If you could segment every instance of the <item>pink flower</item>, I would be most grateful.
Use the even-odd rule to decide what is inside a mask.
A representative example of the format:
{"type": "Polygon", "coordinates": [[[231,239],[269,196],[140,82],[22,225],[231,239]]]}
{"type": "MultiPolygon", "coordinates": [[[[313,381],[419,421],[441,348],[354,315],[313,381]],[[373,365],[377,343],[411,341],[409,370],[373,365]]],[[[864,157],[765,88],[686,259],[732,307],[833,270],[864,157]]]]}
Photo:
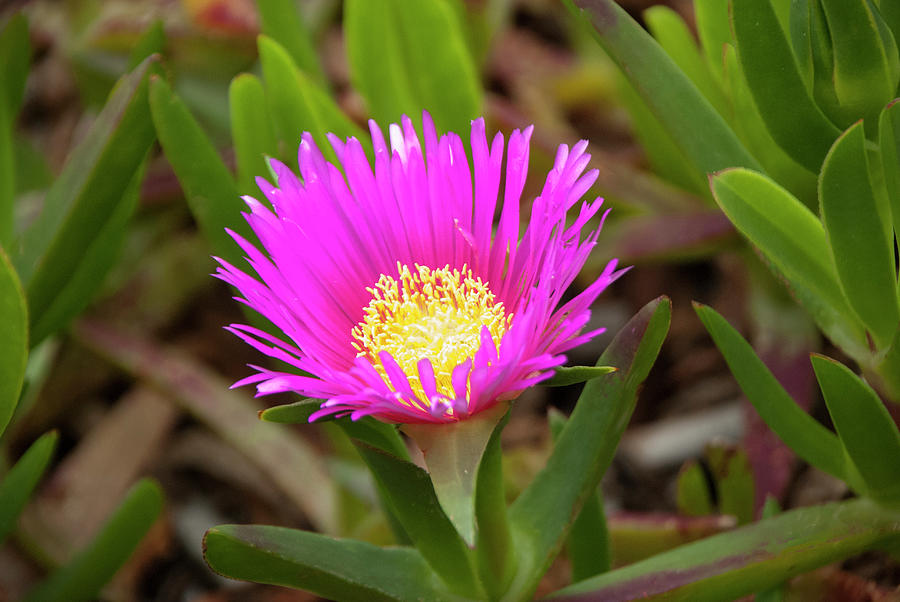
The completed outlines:
{"type": "Polygon", "coordinates": [[[310,420],[329,415],[372,416],[384,421],[402,423],[439,423],[459,421],[508,399],[547,378],[565,361],[564,353],[603,331],[580,332],[588,322],[590,305],[605,288],[623,273],[612,259],[597,280],[565,304],[562,298],[595,244],[600,226],[582,239],[582,230],[601,207],[602,199],[582,203],[576,220],[566,227],[566,214],[597,179],[596,169],[583,174],[589,160],[584,140],[570,149],[562,144],[540,195],[534,200],[528,227],[520,238],[520,198],[526,180],[531,128],[511,133],[507,153],[499,226],[493,231],[503,166],[504,138],[499,132],[488,147],[483,118],[471,123],[472,167],[459,137],[452,132],[438,138],[429,114],[423,114],[424,149],[408,117],[389,127],[390,147],[376,123],[369,121],[375,156],[374,172],[358,140],[329,137],[344,172],[325,160],[308,133],[303,135],[299,150],[300,180],[285,165],[273,161],[277,187],[261,178],[256,180],[275,211],[251,197],[244,197],[251,211],[245,215],[265,252],[231,231],[256,275],[250,275],[220,259],[216,275],[240,291],[239,299],[266,317],[284,334],[280,339],[248,325],[233,324],[228,329],[261,352],[297,368],[289,373],[252,365],[257,373],[233,385],[256,383],[258,395],[289,391],[325,401],[310,420]]]}

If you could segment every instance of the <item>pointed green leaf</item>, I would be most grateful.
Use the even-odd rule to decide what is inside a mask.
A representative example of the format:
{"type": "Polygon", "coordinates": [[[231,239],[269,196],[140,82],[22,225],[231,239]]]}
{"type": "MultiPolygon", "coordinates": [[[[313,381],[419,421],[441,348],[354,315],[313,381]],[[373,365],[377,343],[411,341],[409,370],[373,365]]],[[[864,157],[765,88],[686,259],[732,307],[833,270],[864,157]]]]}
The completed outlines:
{"type": "Polygon", "coordinates": [[[740,525],[753,521],[754,514],[755,484],[746,452],[741,448],[719,444],[710,444],[706,450],[706,458],[715,482],[718,500],[718,513],[734,516],[740,525]]]}
{"type": "Polygon", "coordinates": [[[322,400],[318,399],[306,398],[293,403],[273,406],[260,411],[258,416],[262,421],[286,424],[305,424],[309,423],[309,417],[321,407],[322,400]]]}
{"type": "Polygon", "coordinates": [[[570,600],[629,600],[633,599],[688,600],[695,602],[714,602],[737,599],[776,585],[795,575],[846,558],[889,542],[900,543],[900,514],[880,507],[865,498],[795,510],[728,532],[685,545],[628,566],[573,585],[554,593],[554,597],[570,600]]]}
{"type": "Polygon", "coordinates": [[[94,600],[102,586],[108,582],[129,558],[161,512],[163,503],[163,496],[159,485],[149,479],[142,479],[130,489],[123,501],[89,544],[67,564],[60,568],[29,592],[25,598],[26,602],[76,602],[94,600]]]}
{"type": "Polygon", "coordinates": [[[667,6],[659,5],[647,9],[643,14],[645,22],[654,37],[679,68],[693,83],[720,115],[726,115],[727,102],[719,83],[714,77],[707,63],[701,55],[691,31],[679,14],[667,6]]]}
{"type": "Polygon", "coordinates": [[[786,152],[800,164],[816,173],[833,141],[841,133],[823,114],[812,99],[803,81],[793,53],[775,12],[768,0],[733,0],[732,7],[733,26],[737,42],[737,49],[741,64],[757,107],[771,135],[786,152]]]}
{"type": "Polygon", "coordinates": [[[131,51],[128,62],[128,70],[132,70],[147,58],[154,54],[163,54],[166,43],[166,39],[163,21],[157,18],[150,27],[145,30],[138,39],[131,51]]]}
{"type": "Polygon", "coordinates": [[[762,174],[742,169],[733,169],[716,174],[710,181],[716,201],[738,230],[759,249],[776,272],[784,278],[789,289],[813,317],[824,333],[848,353],[865,357],[868,353],[863,327],[842,293],[831,257],[824,229],[819,219],[792,195],[762,174]]]}
{"type": "Polygon", "coordinates": [[[676,502],[679,514],[690,516],[707,516],[714,513],[713,504],[708,480],[704,471],[699,463],[693,460],[684,464],[679,472],[676,484],[676,502]]]}
{"type": "Polygon", "coordinates": [[[416,465],[362,442],[357,442],[357,448],[381,487],[388,504],[388,510],[394,514],[416,547],[431,567],[456,594],[478,597],[480,589],[475,573],[468,547],[442,509],[428,474],[416,465]]]}
{"type": "Polygon", "coordinates": [[[894,231],[900,234],[900,102],[894,101],[886,106],[879,117],[879,143],[881,154],[884,183],[887,193],[894,231]]]}
{"type": "Polygon", "coordinates": [[[222,525],[209,530],[204,537],[204,557],[214,571],[232,578],[306,590],[328,599],[366,602],[370,601],[447,600],[454,599],[416,550],[409,548],[381,548],[365,542],[334,538],[311,532],[266,525],[222,525]]]}
{"type": "Polygon", "coordinates": [[[328,85],[309,31],[304,22],[295,0],[258,0],[257,5],[259,12],[262,33],[282,46],[289,54],[296,66],[305,73],[322,89],[326,89],[328,85]]]}
{"type": "Polygon", "coordinates": [[[226,232],[224,228],[230,228],[251,241],[256,240],[241,213],[245,208],[231,174],[208,138],[182,101],[173,92],[164,79],[155,76],[151,81],[150,106],[159,141],[178,178],[188,203],[201,231],[215,253],[235,265],[242,265],[243,259],[240,249],[226,232]]]}
{"type": "Polygon", "coordinates": [[[45,471],[55,449],[58,438],[57,431],[50,431],[36,440],[10,470],[0,481],[0,543],[4,540],[14,528],[18,517],[45,471]]]}
{"type": "Polygon", "coordinates": [[[691,162],[696,172],[706,174],[728,167],[739,166],[758,168],[757,162],[744,147],[723,119],[664,51],[643,28],[612,0],[573,0],[596,31],[596,37],[601,45],[628,78],[637,91],[691,162]],[[703,136],[696,135],[702,130],[703,136]]]}
{"type": "Polygon", "coordinates": [[[459,422],[447,424],[409,424],[404,426],[404,430],[422,451],[423,457],[436,494],[444,512],[470,547],[475,546],[475,485],[478,469],[487,444],[499,421],[508,409],[508,404],[500,403],[493,407],[459,422]]]}
{"type": "Polygon", "coordinates": [[[310,132],[326,158],[334,162],[336,157],[325,134],[332,133],[341,138],[356,136],[366,149],[366,138],[358,127],[352,123],[331,98],[294,64],[288,52],[275,41],[265,36],[259,36],[258,43],[269,111],[278,137],[285,146],[284,152],[294,158],[303,132],[310,132]]]}
{"type": "Polygon", "coordinates": [[[17,275],[5,251],[0,246],[0,316],[4,316],[0,321],[0,436],[3,433],[17,405],[24,378],[28,355],[28,318],[27,305],[23,291],[17,275]]]}
{"type": "Polygon", "coordinates": [[[828,34],[832,42],[833,60],[833,72],[830,78],[838,101],[847,112],[873,121],[882,107],[894,97],[900,75],[900,61],[895,40],[882,19],[879,10],[868,0],[819,0],[827,19],[828,34]]]}
{"type": "Polygon", "coordinates": [[[719,0],[694,0],[695,19],[699,37],[708,63],[716,75],[721,79],[724,75],[723,71],[724,65],[723,61],[724,45],[732,43],[728,4],[719,0]]]}
{"type": "Polygon", "coordinates": [[[648,304],[622,328],[599,359],[596,365],[613,365],[619,369],[615,372],[587,383],[545,466],[511,506],[510,515],[515,539],[520,550],[520,574],[516,580],[516,589],[522,597],[531,595],[559,549],[581,507],[594,491],[612,459],[615,449],[633,410],[639,385],[645,379],[657,356],[668,329],[671,313],[671,301],[661,297],[648,304]]]}
{"type": "Polygon", "coordinates": [[[883,348],[888,344],[900,320],[900,310],[898,306],[896,272],[893,254],[893,241],[888,210],[880,206],[870,180],[863,123],[858,122],[838,139],[825,159],[819,180],[819,191],[822,219],[829,238],[830,248],[842,289],[851,306],[871,333],[878,347],[883,348]]]}
{"type": "Polygon", "coordinates": [[[381,124],[398,123],[403,113],[419,124],[423,108],[429,111],[439,131],[469,132],[471,120],[482,114],[482,90],[477,71],[466,43],[458,14],[447,0],[433,0],[429,2],[407,2],[403,0],[350,0],[344,4],[344,29],[352,83],[365,99],[372,117],[381,124]]]}
{"type": "Polygon", "coordinates": [[[382,422],[370,417],[364,417],[354,421],[349,418],[338,419],[335,422],[343,431],[349,437],[381,450],[403,460],[411,460],[405,443],[399,432],[397,425],[382,422]]]}
{"type": "MultiPolygon", "coordinates": [[[[148,76],[158,70],[158,58],[152,56],[130,73],[119,80],[107,103],[83,141],[71,152],[64,168],[45,198],[42,212],[15,244],[13,259],[26,290],[32,323],[36,325],[51,308],[59,292],[70,282],[84,258],[85,252],[111,221],[122,219],[117,207],[127,198],[126,192],[154,139],[147,101],[148,76]]],[[[98,277],[93,284],[100,284],[98,277]]]]}
{"type": "MultiPolygon", "coordinates": [[[[609,534],[602,500],[598,487],[585,502],[573,524],[566,542],[566,549],[571,565],[571,581],[576,582],[607,571],[611,568],[612,555],[609,534]]],[[[555,443],[565,426],[567,418],[552,406],[548,412],[551,435],[555,443]]]]}
{"type": "Polygon", "coordinates": [[[264,176],[268,173],[267,156],[276,156],[278,152],[277,140],[268,113],[265,109],[265,92],[261,81],[254,74],[240,74],[232,80],[229,90],[229,100],[231,120],[231,128],[237,164],[237,185],[242,194],[259,194],[254,180],[258,176],[264,176]]]}
{"type": "Polygon", "coordinates": [[[838,438],[801,409],[779,383],[745,340],[723,317],[710,307],[695,302],[694,309],[719,349],[743,392],[769,427],[804,460],[839,479],[847,479],[843,449],[838,438]]]}
{"type": "Polygon", "coordinates": [[[891,502],[900,502],[900,433],[876,392],[844,365],[825,356],[813,355],[811,360],[835,428],[847,452],[865,482],[868,493],[876,499],[891,502]]]}
{"type": "Polygon", "coordinates": [[[117,260],[128,232],[128,226],[138,202],[145,169],[145,162],[138,166],[132,180],[122,194],[121,199],[95,237],[82,252],[82,258],[64,286],[58,292],[44,312],[32,325],[31,334],[32,346],[63,327],[88,306],[117,260]]]}
{"type": "Polygon", "coordinates": [[[563,366],[556,369],[554,376],[542,384],[549,386],[566,386],[585,382],[593,379],[616,371],[618,369],[613,366],[563,366]]]}

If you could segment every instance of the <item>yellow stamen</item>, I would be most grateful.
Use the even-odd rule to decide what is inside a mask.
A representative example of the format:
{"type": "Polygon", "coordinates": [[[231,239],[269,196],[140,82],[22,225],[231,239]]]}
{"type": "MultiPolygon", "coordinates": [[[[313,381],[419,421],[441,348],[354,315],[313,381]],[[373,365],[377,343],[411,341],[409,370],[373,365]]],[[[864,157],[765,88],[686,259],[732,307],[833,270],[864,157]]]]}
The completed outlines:
{"type": "Polygon", "coordinates": [[[438,392],[451,398],[455,397],[451,381],[452,371],[457,365],[474,356],[481,344],[481,328],[486,325],[494,342],[498,344],[510,326],[512,315],[505,312],[502,302],[495,302],[494,294],[486,284],[465,266],[460,270],[451,270],[449,265],[437,270],[415,264],[413,268],[397,263],[399,279],[383,273],[374,287],[366,288],[373,296],[365,310],[365,317],[352,331],[357,357],[367,357],[390,386],[386,373],[378,355],[382,351],[388,351],[407,375],[412,389],[420,399],[428,401],[418,378],[417,361],[427,357],[433,365],[438,392]]]}

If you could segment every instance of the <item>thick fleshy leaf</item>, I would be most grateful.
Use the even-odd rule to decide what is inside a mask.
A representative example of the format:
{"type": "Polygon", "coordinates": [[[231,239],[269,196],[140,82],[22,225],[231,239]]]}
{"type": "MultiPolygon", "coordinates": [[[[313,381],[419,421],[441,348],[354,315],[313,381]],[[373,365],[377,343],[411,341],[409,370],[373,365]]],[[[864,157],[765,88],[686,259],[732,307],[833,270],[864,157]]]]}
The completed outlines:
{"type": "Polygon", "coordinates": [[[404,426],[404,431],[416,444],[421,451],[437,497],[446,515],[469,546],[475,547],[475,486],[479,466],[486,447],[497,425],[508,409],[508,404],[498,403],[494,407],[457,422],[448,424],[409,424],[404,426]]]}
{"type": "Polygon", "coordinates": [[[418,552],[410,548],[381,548],[365,542],[333,538],[316,533],[266,525],[221,525],[209,530],[204,537],[204,557],[213,570],[228,577],[307,590],[328,599],[366,602],[388,600],[441,600],[453,598],[418,552]]]}
{"type": "Polygon", "coordinates": [[[693,83],[720,115],[726,115],[727,102],[723,91],[700,52],[690,30],[679,14],[669,7],[660,5],[647,9],[643,15],[649,29],[655,38],[680,69],[693,83]]]}
{"type": "Polygon", "coordinates": [[[121,194],[121,199],[96,235],[82,251],[82,257],[77,267],[69,276],[68,282],[58,292],[44,312],[32,322],[31,337],[33,346],[65,325],[87,307],[97,292],[105,277],[116,263],[128,232],[128,226],[139,200],[140,191],[145,171],[145,162],[137,167],[132,180],[121,194]]]}
{"type": "Polygon", "coordinates": [[[294,0],[258,0],[257,5],[259,12],[262,33],[281,45],[289,54],[296,66],[311,78],[316,85],[324,89],[328,84],[321,66],[312,38],[299,10],[298,5],[294,0]]]}
{"type": "Polygon", "coordinates": [[[883,106],[894,97],[900,75],[900,60],[895,40],[871,0],[819,0],[827,20],[828,34],[832,43],[833,71],[830,78],[838,101],[847,112],[873,122],[883,106]]]}
{"type": "Polygon", "coordinates": [[[566,386],[585,382],[593,379],[616,371],[618,369],[613,366],[565,366],[557,368],[553,377],[543,383],[548,386],[566,386]]]}
{"type": "Polygon", "coordinates": [[[519,548],[520,573],[515,582],[518,595],[525,597],[531,594],[558,551],[580,509],[594,491],[612,459],[616,447],[634,408],[638,386],[645,379],[657,356],[668,329],[671,313],[671,301],[663,296],[649,303],[621,329],[596,364],[617,366],[617,371],[587,383],[545,466],[511,506],[510,515],[515,539],[519,548]]]}
{"type": "Polygon", "coordinates": [[[800,164],[816,174],[829,148],[840,132],[824,115],[810,96],[799,70],[790,45],[770,2],[757,0],[732,0],[732,18],[738,53],[743,70],[757,107],[771,135],[786,152],[800,164]]]}
{"type": "Polygon", "coordinates": [[[150,103],[153,120],[160,143],[179,180],[192,213],[201,231],[215,254],[236,265],[243,265],[243,257],[240,249],[224,229],[229,227],[251,241],[255,238],[240,212],[246,209],[232,176],[209,139],[184,104],[172,90],[164,79],[156,77],[151,80],[150,103]]]}
{"type": "Polygon", "coordinates": [[[331,98],[300,69],[294,63],[287,51],[275,41],[265,36],[259,36],[258,44],[265,86],[267,104],[277,137],[282,143],[287,156],[294,157],[303,132],[311,132],[319,148],[328,159],[334,161],[336,157],[326,135],[331,132],[341,138],[354,136],[367,148],[367,138],[356,125],[352,123],[331,98]]]}
{"type": "Polygon", "coordinates": [[[736,599],[773,586],[793,576],[817,567],[849,557],[889,541],[900,542],[900,514],[883,508],[866,498],[795,510],[722,534],[680,547],[637,563],[573,585],[553,594],[555,599],[572,600],[600,600],[661,599],[717,602],[736,599]]]}
{"type": "Polygon", "coordinates": [[[293,403],[273,406],[260,411],[258,414],[262,421],[286,424],[305,424],[309,423],[309,417],[321,407],[322,400],[309,398],[305,398],[301,400],[293,403]]]}
{"type": "Polygon", "coordinates": [[[900,102],[895,100],[887,105],[882,112],[879,119],[879,142],[885,188],[886,188],[893,226],[896,233],[900,233],[900,102]]]}
{"type": "Polygon", "coordinates": [[[813,355],[811,360],[833,423],[843,445],[865,483],[868,494],[876,499],[888,502],[900,502],[900,432],[876,392],[844,365],[825,356],[813,355]]]}
{"type": "Polygon", "coordinates": [[[147,58],[154,54],[163,54],[165,49],[166,39],[163,20],[156,19],[152,25],[143,32],[136,42],[129,55],[128,64],[128,70],[132,70],[147,58]]]}
{"type": "MultiPolygon", "coordinates": [[[[607,571],[611,568],[611,556],[610,539],[602,499],[598,488],[585,502],[573,524],[566,543],[566,549],[571,565],[571,581],[576,582],[607,571]]],[[[552,406],[547,414],[553,440],[557,440],[568,419],[552,406]]]]}
{"type": "Polygon", "coordinates": [[[715,342],[744,393],[768,426],[804,460],[835,477],[846,480],[847,473],[843,448],[838,438],[801,409],[782,387],[744,339],[723,317],[710,307],[695,303],[694,309],[715,342]]]}
{"type": "Polygon", "coordinates": [[[707,174],[728,167],[740,166],[757,169],[758,164],[741,143],[723,119],[664,51],[643,28],[612,0],[574,0],[595,29],[598,41],[629,79],[631,83],[690,161],[696,172],[707,174]],[[696,135],[701,130],[704,136],[696,135]]]}
{"type": "Polygon", "coordinates": [[[697,461],[692,460],[686,463],[679,472],[676,484],[676,502],[679,513],[688,516],[704,516],[711,515],[714,511],[709,481],[704,470],[697,461]]]}
{"type": "Polygon", "coordinates": [[[710,470],[715,481],[718,503],[718,514],[735,516],[739,524],[745,524],[751,522],[754,517],[755,486],[747,454],[744,450],[735,446],[714,443],[708,446],[705,453],[710,470]]]}
{"type": "Polygon", "coordinates": [[[155,521],[162,509],[163,501],[162,489],[151,479],[143,479],[132,487],[120,505],[89,544],[68,563],[51,574],[49,578],[32,589],[25,598],[26,602],[76,602],[94,599],[103,585],[107,583],[127,560],[155,521]]]}
{"type": "MultiPolygon", "coordinates": [[[[74,278],[90,246],[111,222],[121,218],[117,207],[127,200],[126,191],[155,138],[147,103],[148,77],[159,69],[157,57],[150,57],[118,82],[105,106],[83,141],[71,152],[64,168],[45,198],[42,212],[15,244],[12,256],[26,291],[32,324],[37,324],[51,307],[60,291],[74,278]]],[[[94,274],[90,281],[82,281],[84,295],[101,283],[103,274],[94,274]]]]}
{"type": "Polygon", "coordinates": [[[394,514],[420,553],[451,590],[460,595],[478,597],[481,589],[468,547],[442,509],[429,477],[425,471],[414,464],[362,442],[357,442],[357,448],[380,486],[388,504],[388,511],[394,514]]]}
{"type": "Polygon", "coordinates": [[[380,123],[398,123],[402,114],[408,115],[415,123],[419,122],[423,110],[427,109],[439,130],[459,132],[468,131],[471,120],[482,114],[482,90],[478,74],[464,36],[458,14],[447,0],[433,0],[429,2],[409,2],[402,0],[348,0],[344,5],[344,30],[352,83],[365,99],[371,116],[380,123]]]}
{"type": "Polygon", "coordinates": [[[733,43],[730,24],[728,4],[717,0],[694,0],[694,8],[696,25],[701,44],[708,63],[715,74],[721,79],[724,74],[723,54],[725,45],[733,43]]]}
{"type": "Polygon", "coordinates": [[[863,122],[858,122],[837,140],[824,161],[819,180],[819,194],[822,218],[828,237],[830,248],[842,289],[851,306],[870,332],[877,346],[882,349],[889,343],[900,321],[900,308],[897,297],[897,281],[893,250],[893,239],[889,209],[879,202],[870,180],[863,122]]]}
{"type": "Polygon", "coordinates": [[[18,517],[45,471],[56,446],[58,435],[54,430],[45,434],[35,441],[10,470],[5,474],[0,482],[0,543],[6,538],[15,526],[18,517]]]}
{"type": "Polygon", "coordinates": [[[5,251],[0,246],[0,314],[3,318],[0,322],[0,436],[3,433],[16,407],[23,382],[28,355],[28,311],[24,293],[16,273],[5,251]]]}
{"type": "Polygon", "coordinates": [[[265,92],[261,81],[254,75],[245,73],[239,75],[232,80],[229,90],[229,99],[231,122],[231,128],[237,164],[237,182],[238,188],[242,194],[259,195],[255,182],[255,177],[268,174],[267,156],[276,156],[278,152],[277,140],[267,111],[265,109],[265,92]]]}
{"type": "Polygon", "coordinates": [[[784,278],[790,291],[806,308],[826,335],[851,355],[866,357],[868,353],[863,327],[842,293],[831,257],[824,229],[818,218],[792,195],[764,175],[743,169],[733,169],[716,174],[710,181],[716,201],[738,230],[758,248],[778,274],[784,278]]]}
{"type": "Polygon", "coordinates": [[[732,516],[723,516],[717,515],[693,517],[656,513],[625,513],[612,514],[608,520],[608,525],[614,566],[623,566],[649,558],[685,544],[733,529],[738,521],[732,516]]]}
{"type": "Polygon", "coordinates": [[[14,124],[21,105],[31,57],[31,51],[27,20],[20,12],[10,18],[0,32],[0,72],[3,76],[0,86],[0,245],[6,247],[12,241],[14,230],[14,198],[16,187],[16,177],[14,124]]]}

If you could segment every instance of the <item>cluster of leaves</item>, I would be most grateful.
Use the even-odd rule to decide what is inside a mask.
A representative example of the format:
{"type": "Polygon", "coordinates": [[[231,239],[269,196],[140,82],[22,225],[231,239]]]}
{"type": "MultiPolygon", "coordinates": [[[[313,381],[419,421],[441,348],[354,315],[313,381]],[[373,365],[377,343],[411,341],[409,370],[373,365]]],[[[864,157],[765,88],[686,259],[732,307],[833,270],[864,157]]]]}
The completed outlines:
{"type": "MultiPolygon", "coordinates": [[[[802,459],[848,483],[861,499],[788,512],[752,524],[751,496],[719,498],[719,511],[736,514],[743,527],[610,571],[610,537],[597,488],[633,410],[638,387],[650,370],[668,331],[671,309],[668,299],[653,300],[626,325],[593,368],[562,369],[552,384],[587,383],[570,418],[551,417],[555,443],[546,465],[509,508],[505,502],[499,436],[506,421],[499,415],[471,421],[438,442],[448,466],[429,464],[427,472],[412,462],[397,428],[371,419],[334,421],[329,427],[349,437],[371,474],[398,546],[382,546],[308,531],[256,525],[222,525],[208,531],[204,554],[212,569],[235,578],[300,588],[334,599],[527,599],[564,545],[573,565],[573,584],[554,595],[576,599],[619,599],[652,595],[715,600],[762,592],[805,570],[897,541],[900,467],[900,437],[879,396],[900,400],[900,316],[894,238],[900,227],[900,125],[892,101],[900,74],[895,35],[900,19],[888,2],[731,0],[695,0],[700,47],[682,20],[666,8],[653,8],[645,16],[655,41],[612,0],[575,0],[571,10],[592,23],[599,42],[628,77],[628,108],[656,173],[719,205],[832,341],[861,365],[866,381],[836,361],[817,355],[811,360],[836,431],[831,433],[798,407],[739,334],[715,310],[697,304],[697,312],[760,416],[802,459]]],[[[243,73],[230,82],[229,117],[237,170],[232,174],[201,124],[152,56],[165,42],[159,24],[146,32],[131,56],[133,70],[118,81],[93,127],[47,192],[44,212],[31,224],[16,224],[13,210],[16,193],[12,117],[18,112],[28,61],[25,21],[12,19],[0,38],[4,81],[0,105],[0,290],[0,337],[0,427],[10,420],[20,397],[29,349],[64,326],[87,305],[113,262],[136,203],[149,148],[158,139],[184,190],[192,214],[214,253],[239,266],[242,259],[225,228],[254,239],[241,215],[240,195],[255,192],[254,176],[268,172],[267,156],[286,159],[295,153],[301,131],[309,131],[329,158],[328,135],[367,137],[336,103],[296,3],[290,0],[260,0],[259,74],[243,73]]],[[[429,110],[439,129],[463,131],[485,104],[477,66],[487,14],[468,13],[458,1],[346,0],[343,24],[352,83],[379,124],[429,110]]],[[[137,484],[92,544],[33,593],[34,600],[90,597],[126,558],[160,510],[160,493],[152,481],[137,484]]],[[[53,433],[38,440],[0,482],[0,537],[8,533],[50,459],[53,433]]],[[[260,418],[275,423],[303,423],[318,405],[315,399],[265,410],[260,418]]],[[[695,493],[686,475],[680,484],[686,501],[695,493]]],[[[320,531],[338,532],[329,521],[321,521],[320,531]]],[[[125,348],[114,361],[131,362],[125,348]]],[[[729,491],[746,491],[746,481],[729,491]]]]}
{"type": "MultiPolygon", "coordinates": [[[[154,138],[147,97],[150,74],[158,71],[158,59],[135,57],[135,70],[120,79],[102,111],[80,145],[71,152],[62,173],[48,185],[41,214],[29,224],[16,224],[15,209],[18,141],[12,127],[22,101],[31,53],[26,18],[16,15],[0,30],[0,62],[4,74],[0,96],[0,172],[4,186],[0,194],[0,325],[0,436],[16,415],[17,405],[25,405],[23,393],[29,351],[64,325],[87,306],[113,262],[127,230],[125,226],[136,204],[145,160],[154,138]]],[[[57,568],[27,594],[26,600],[90,600],[129,557],[162,510],[162,494],[158,485],[146,478],[135,484],[91,541],[65,564],[57,568]]],[[[57,444],[58,436],[53,430],[38,438],[0,480],[0,542],[13,531],[18,517],[47,468],[57,444]]]]}

